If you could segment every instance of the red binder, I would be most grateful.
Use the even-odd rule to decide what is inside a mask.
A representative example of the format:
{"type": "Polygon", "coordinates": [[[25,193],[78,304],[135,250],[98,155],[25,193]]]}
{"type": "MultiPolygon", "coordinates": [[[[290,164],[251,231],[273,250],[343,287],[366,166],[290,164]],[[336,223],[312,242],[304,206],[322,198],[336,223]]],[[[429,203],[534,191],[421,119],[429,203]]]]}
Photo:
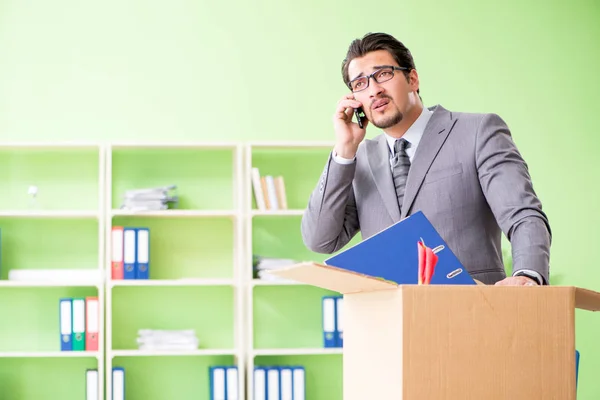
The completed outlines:
{"type": "Polygon", "coordinates": [[[98,297],[86,297],[86,326],[85,330],[86,332],[85,351],[98,351],[99,329],[99,304],[98,297]]]}

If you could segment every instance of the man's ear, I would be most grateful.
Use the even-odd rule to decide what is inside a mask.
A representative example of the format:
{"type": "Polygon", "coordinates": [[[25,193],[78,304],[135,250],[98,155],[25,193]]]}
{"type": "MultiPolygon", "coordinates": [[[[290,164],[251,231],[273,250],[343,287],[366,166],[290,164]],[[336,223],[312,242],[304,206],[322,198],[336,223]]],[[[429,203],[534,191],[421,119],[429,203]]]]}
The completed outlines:
{"type": "Polygon", "coordinates": [[[416,69],[412,69],[409,74],[409,84],[411,85],[411,89],[416,92],[419,88],[420,83],[419,81],[419,77],[417,72],[416,69]]]}

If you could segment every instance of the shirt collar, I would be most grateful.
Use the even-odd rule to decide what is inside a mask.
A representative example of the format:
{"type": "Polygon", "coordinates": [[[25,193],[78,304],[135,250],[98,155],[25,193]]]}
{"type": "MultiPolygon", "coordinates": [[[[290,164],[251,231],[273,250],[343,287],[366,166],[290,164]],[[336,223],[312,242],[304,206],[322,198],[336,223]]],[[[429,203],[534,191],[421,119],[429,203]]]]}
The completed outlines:
{"type": "MultiPolygon", "coordinates": [[[[402,137],[410,143],[412,149],[416,149],[424,132],[426,126],[433,112],[426,107],[423,107],[421,114],[409,128],[402,137]]],[[[388,145],[392,154],[394,154],[394,144],[397,139],[387,134],[385,134],[388,145]]]]}

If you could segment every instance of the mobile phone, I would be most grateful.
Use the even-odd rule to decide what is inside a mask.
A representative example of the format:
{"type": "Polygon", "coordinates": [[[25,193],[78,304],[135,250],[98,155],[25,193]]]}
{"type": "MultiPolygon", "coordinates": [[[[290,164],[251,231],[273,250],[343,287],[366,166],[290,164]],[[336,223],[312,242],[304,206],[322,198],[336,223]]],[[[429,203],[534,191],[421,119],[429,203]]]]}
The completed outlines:
{"type": "Polygon", "coordinates": [[[355,115],[359,126],[362,130],[364,127],[364,122],[366,118],[366,117],[362,108],[363,107],[359,107],[355,109],[355,115]]]}

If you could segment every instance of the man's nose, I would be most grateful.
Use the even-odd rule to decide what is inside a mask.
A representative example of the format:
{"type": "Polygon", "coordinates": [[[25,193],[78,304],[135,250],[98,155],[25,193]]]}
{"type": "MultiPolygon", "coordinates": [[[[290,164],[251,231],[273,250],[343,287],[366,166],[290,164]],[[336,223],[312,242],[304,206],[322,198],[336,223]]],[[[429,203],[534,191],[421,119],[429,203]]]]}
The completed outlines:
{"type": "Polygon", "coordinates": [[[371,98],[378,97],[384,90],[382,86],[373,79],[371,79],[368,89],[369,91],[369,97],[371,98]]]}

